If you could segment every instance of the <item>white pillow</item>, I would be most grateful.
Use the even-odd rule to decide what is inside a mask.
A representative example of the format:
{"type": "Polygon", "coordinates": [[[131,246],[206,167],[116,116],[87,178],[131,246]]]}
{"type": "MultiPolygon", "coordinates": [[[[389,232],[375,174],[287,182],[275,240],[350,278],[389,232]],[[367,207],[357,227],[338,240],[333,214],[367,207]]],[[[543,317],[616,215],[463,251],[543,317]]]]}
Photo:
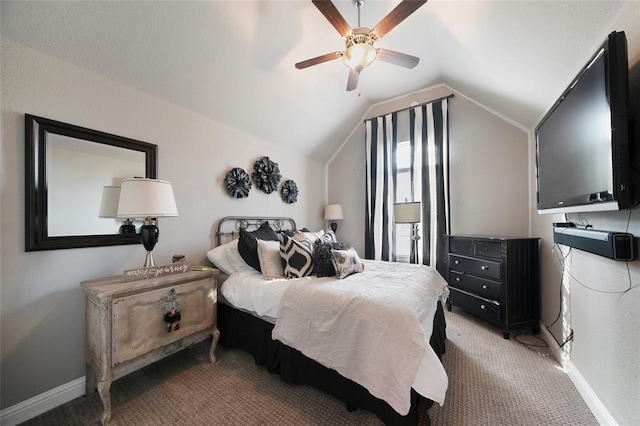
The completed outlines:
{"type": "Polygon", "coordinates": [[[351,274],[361,272],[364,270],[364,266],[361,261],[355,249],[352,247],[347,250],[336,250],[332,249],[331,253],[333,265],[336,271],[336,275],[339,280],[345,278],[351,274]]]}
{"type": "Polygon", "coordinates": [[[279,241],[270,241],[257,239],[257,249],[260,266],[263,276],[267,279],[284,277],[284,270],[280,253],[280,245],[279,241]]]}
{"type": "Polygon", "coordinates": [[[325,231],[323,230],[318,230],[320,231],[314,232],[296,231],[294,234],[294,238],[296,241],[309,240],[313,245],[317,239],[322,237],[325,233],[325,231]]]}
{"type": "Polygon", "coordinates": [[[236,239],[219,246],[207,252],[207,258],[219,269],[223,272],[229,275],[233,273],[250,267],[241,257],[238,251],[238,240],[236,239]]]}

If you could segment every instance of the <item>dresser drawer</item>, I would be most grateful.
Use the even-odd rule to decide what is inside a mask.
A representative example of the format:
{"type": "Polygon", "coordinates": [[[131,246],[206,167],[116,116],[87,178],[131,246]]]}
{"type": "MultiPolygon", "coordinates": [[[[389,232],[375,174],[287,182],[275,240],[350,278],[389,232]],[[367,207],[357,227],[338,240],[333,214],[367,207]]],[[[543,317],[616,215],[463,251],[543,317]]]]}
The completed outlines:
{"type": "Polygon", "coordinates": [[[113,324],[112,347],[112,364],[116,365],[147,353],[154,349],[168,345],[194,333],[214,325],[215,321],[214,301],[209,297],[214,288],[214,278],[186,283],[125,297],[114,299],[112,303],[112,318],[113,324]],[[174,289],[180,305],[180,314],[179,329],[168,330],[163,313],[163,305],[174,289]]]}
{"type": "Polygon", "coordinates": [[[500,241],[491,241],[481,240],[479,241],[474,241],[474,255],[499,259],[501,258],[501,251],[502,245],[500,241]]]}
{"type": "Polygon", "coordinates": [[[500,282],[490,280],[470,275],[450,269],[449,274],[450,281],[449,285],[453,286],[484,297],[500,301],[502,300],[501,286],[500,282]]]}
{"type": "Polygon", "coordinates": [[[456,253],[466,255],[473,255],[473,240],[464,238],[450,238],[449,243],[449,252],[456,253]]]}
{"type": "Polygon", "coordinates": [[[501,315],[501,304],[498,302],[480,297],[461,290],[450,288],[450,293],[449,298],[451,303],[460,307],[478,316],[493,322],[499,322],[502,320],[501,315]]]}
{"type": "Polygon", "coordinates": [[[484,277],[487,277],[499,280],[501,275],[500,270],[501,263],[482,259],[469,258],[467,257],[450,254],[449,257],[449,267],[457,271],[465,272],[484,277]]]}

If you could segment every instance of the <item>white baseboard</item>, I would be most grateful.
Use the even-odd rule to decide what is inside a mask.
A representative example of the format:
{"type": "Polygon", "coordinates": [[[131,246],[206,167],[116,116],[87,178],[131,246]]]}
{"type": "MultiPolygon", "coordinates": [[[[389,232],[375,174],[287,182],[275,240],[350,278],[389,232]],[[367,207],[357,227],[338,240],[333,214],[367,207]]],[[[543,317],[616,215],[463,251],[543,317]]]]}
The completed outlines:
{"type": "Polygon", "coordinates": [[[600,425],[605,426],[617,426],[618,424],[598,397],[589,384],[569,358],[562,360],[562,351],[558,351],[559,346],[555,339],[541,322],[540,329],[542,333],[542,337],[548,345],[550,349],[554,351],[556,358],[561,365],[594,416],[600,425]]]}
{"type": "Polygon", "coordinates": [[[0,412],[0,424],[3,426],[14,426],[72,400],[85,394],[85,376],[72,381],[45,392],[41,394],[19,403],[5,409],[0,412]]]}

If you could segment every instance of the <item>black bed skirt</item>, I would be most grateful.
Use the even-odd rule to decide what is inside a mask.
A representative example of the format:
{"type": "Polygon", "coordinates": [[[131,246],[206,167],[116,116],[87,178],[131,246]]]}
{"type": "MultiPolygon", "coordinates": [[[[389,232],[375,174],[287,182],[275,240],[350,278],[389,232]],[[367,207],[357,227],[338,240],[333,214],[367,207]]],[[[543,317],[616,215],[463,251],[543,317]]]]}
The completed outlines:
{"type": "MultiPolygon", "coordinates": [[[[432,405],[432,401],[411,390],[411,411],[405,416],[401,416],[384,401],[372,396],[364,387],[342,376],[336,371],[323,366],[307,357],[300,352],[270,337],[274,325],[247,313],[233,308],[223,303],[218,303],[218,327],[221,333],[219,343],[232,348],[240,348],[252,354],[257,365],[265,366],[269,372],[278,374],[285,383],[310,385],[343,401],[349,409],[361,408],[374,413],[387,425],[416,425],[418,421],[418,412],[420,412],[421,424],[430,424],[426,410],[432,405]]],[[[446,327],[442,304],[438,302],[430,344],[439,358],[445,353],[446,327]]]]}

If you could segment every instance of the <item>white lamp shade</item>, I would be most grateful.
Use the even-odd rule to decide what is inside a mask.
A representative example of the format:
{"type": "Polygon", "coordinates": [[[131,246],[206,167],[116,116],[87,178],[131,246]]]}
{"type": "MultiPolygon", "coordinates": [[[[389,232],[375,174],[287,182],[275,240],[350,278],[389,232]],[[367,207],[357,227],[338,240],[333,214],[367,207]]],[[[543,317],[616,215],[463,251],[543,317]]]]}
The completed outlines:
{"type": "Polygon", "coordinates": [[[416,223],[420,222],[421,218],[421,213],[420,202],[411,202],[407,203],[400,203],[394,204],[394,209],[395,223],[416,223]]]}
{"type": "Polygon", "coordinates": [[[132,178],[122,180],[117,217],[120,218],[142,218],[173,217],[178,216],[177,206],[176,205],[171,183],[170,182],[153,179],[132,178]]]}
{"type": "Polygon", "coordinates": [[[343,218],[343,210],[341,205],[337,204],[330,204],[325,207],[324,215],[324,219],[328,221],[337,220],[342,220],[343,218]]]}
{"type": "Polygon", "coordinates": [[[118,207],[121,187],[117,186],[104,186],[102,196],[99,213],[99,218],[116,218],[118,207]]]}

